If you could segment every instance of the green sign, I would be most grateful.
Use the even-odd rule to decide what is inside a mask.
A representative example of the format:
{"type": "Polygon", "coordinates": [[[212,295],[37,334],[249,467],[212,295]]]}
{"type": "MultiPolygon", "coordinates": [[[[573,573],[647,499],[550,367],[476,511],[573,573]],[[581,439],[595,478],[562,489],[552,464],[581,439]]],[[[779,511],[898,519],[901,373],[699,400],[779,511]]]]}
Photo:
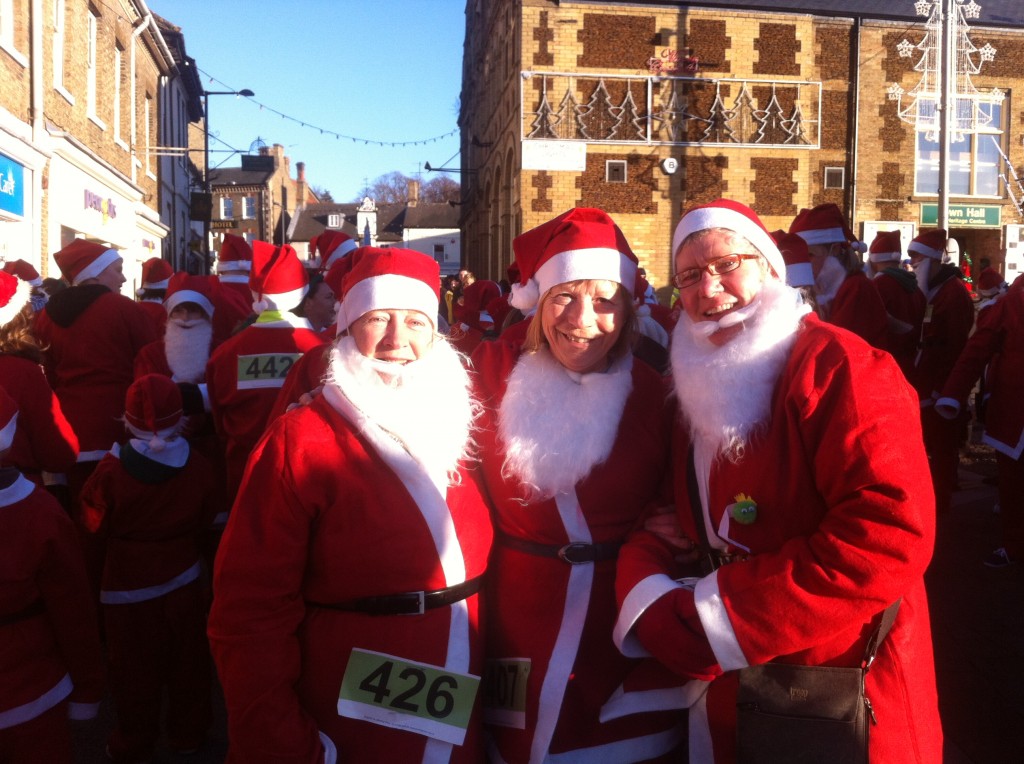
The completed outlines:
{"type": "MultiPolygon", "coordinates": [[[[997,228],[1001,225],[1001,205],[973,205],[949,204],[948,209],[948,220],[949,228],[966,227],[997,228]]],[[[929,226],[936,226],[938,222],[938,203],[921,203],[920,225],[929,226]]]]}

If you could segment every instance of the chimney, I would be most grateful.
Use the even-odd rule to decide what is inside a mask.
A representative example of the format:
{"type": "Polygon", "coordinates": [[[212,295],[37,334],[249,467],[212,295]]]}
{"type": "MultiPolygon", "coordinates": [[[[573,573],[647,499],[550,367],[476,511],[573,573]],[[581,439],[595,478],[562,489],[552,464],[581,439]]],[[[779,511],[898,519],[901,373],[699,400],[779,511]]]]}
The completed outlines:
{"type": "Polygon", "coordinates": [[[296,163],[297,174],[297,178],[298,182],[305,182],[305,163],[301,161],[296,163]]]}
{"type": "Polygon", "coordinates": [[[419,200],[420,182],[417,180],[409,179],[407,183],[407,203],[409,207],[416,207],[419,200]]]}

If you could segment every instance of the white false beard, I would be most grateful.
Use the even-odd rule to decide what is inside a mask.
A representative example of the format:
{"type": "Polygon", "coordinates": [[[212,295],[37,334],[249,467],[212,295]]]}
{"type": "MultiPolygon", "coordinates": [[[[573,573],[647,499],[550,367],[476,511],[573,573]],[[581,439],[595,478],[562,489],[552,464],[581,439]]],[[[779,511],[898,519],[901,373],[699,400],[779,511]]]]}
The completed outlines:
{"type": "Polygon", "coordinates": [[[632,354],[627,354],[614,362],[607,372],[582,374],[569,371],[554,358],[545,346],[536,352],[523,354],[513,368],[498,414],[498,432],[506,451],[502,471],[503,477],[519,479],[526,491],[525,501],[540,501],[569,491],[609,456],[616,439],[626,402],[632,390],[632,354]]]}
{"type": "Polygon", "coordinates": [[[444,338],[435,338],[432,348],[417,360],[404,365],[379,361],[362,355],[351,336],[343,336],[331,351],[328,371],[324,381],[339,388],[351,404],[385,432],[399,439],[408,452],[431,474],[448,474],[450,479],[457,479],[458,462],[468,456],[472,448],[471,429],[479,407],[471,396],[469,376],[459,355],[444,338]]]}
{"type": "Polygon", "coordinates": [[[815,294],[819,306],[826,307],[831,303],[848,274],[837,258],[829,255],[824,260],[821,270],[815,278],[815,294]]]}
{"type": "Polygon", "coordinates": [[[165,327],[164,342],[166,359],[174,381],[186,383],[200,383],[204,381],[206,367],[209,356],[213,329],[210,322],[202,318],[189,320],[169,318],[165,327]]]}
{"type": "Polygon", "coordinates": [[[693,322],[685,312],[680,315],[672,336],[671,361],[675,393],[680,405],[680,415],[696,444],[714,457],[721,455],[733,461],[739,460],[755,431],[769,422],[774,388],[787,359],[803,316],[811,311],[797,291],[773,279],[767,279],[756,297],[757,309],[743,324],[742,332],[722,346],[713,345],[703,325],[714,322],[693,322]]]}
{"type": "Polygon", "coordinates": [[[926,296],[929,294],[929,283],[933,259],[929,257],[925,257],[917,263],[912,265],[918,287],[926,296]]]}

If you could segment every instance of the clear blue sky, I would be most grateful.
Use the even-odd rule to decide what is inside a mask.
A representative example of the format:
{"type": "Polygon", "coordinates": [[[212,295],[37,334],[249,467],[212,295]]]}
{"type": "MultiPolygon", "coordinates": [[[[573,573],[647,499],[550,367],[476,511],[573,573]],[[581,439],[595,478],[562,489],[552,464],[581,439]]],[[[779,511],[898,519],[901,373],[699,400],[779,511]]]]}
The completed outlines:
{"type": "MultiPolygon", "coordinates": [[[[426,161],[435,166],[459,167],[459,134],[426,144],[398,147],[365,144],[362,140],[398,143],[422,141],[456,131],[464,28],[465,0],[147,0],[151,10],[183,29],[187,50],[201,72],[205,90],[253,90],[252,100],[221,95],[209,97],[211,150],[230,148],[246,151],[255,140],[282,144],[292,162],[305,161],[307,181],[330,191],[337,202],[354,201],[362,192],[364,183],[394,170],[415,177],[426,161]],[[338,138],[273,114],[270,109],[324,130],[361,139],[338,138]]],[[[211,153],[211,166],[238,167],[238,155],[211,153]]],[[[423,171],[423,181],[437,175],[423,171]]]]}

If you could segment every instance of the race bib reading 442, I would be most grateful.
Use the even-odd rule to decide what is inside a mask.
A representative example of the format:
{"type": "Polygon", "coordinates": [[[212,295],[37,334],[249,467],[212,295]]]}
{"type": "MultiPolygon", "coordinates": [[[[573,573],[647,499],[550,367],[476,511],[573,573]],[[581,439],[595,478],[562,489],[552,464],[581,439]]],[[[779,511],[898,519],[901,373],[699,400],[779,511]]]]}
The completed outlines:
{"type": "Polygon", "coordinates": [[[482,700],[484,721],[491,724],[518,729],[525,729],[527,681],[531,670],[531,660],[526,658],[492,659],[486,662],[482,700]]]}
{"type": "Polygon", "coordinates": [[[379,652],[353,649],[343,677],[337,707],[339,715],[397,729],[409,731],[456,745],[463,743],[480,680],[478,676],[448,671],[441,667],[411,661],[379,652]]]}
{"type": "Polygon", "coordinates": [[[238,357],[237,378],[237,389],[278,388],[283,386],[284,380],[292,366],[301,357],[301,353],[280,353],[278,354],[266,354],[244,355],[238,357]]]}

